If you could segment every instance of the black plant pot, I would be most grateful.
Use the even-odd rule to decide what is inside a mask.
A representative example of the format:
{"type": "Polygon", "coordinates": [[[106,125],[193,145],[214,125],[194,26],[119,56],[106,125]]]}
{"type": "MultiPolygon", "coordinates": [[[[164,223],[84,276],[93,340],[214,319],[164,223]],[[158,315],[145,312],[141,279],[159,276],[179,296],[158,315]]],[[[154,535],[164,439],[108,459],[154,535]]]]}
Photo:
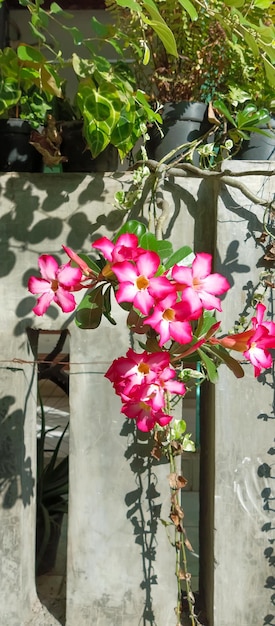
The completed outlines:
{"type": "Polygon", "coordinates": [[[83,125],[82,121],[73,121],[69,122],[60,123],[60,129],[62,134],[61,155],[67,157],[68,161],[62,164],[63,172],[99,172],[116,171],[118,167],[118,152],[116,148],[109,144],[105,150],[97,157],[93,158],[90,151],[88,150],[82,133],[83,125]]]}
{"type": "Polygon", "coordinates": [[[9,119],[0,119],[0,172],[41,172],[43,167],[42,157],[29,142],[30,136],[32,129],[29,123],[25,120],[13,118],[9,119]]]}
{"type": "Polygon", "coordinates": [[[63,513],[59,513],[50,519],[50,533],[47,544],[42,551],[42,549],[45,532],[45,523],[42,514],[37,516],[36,531],[36,574],[39,576],[44,574],[53,569],[55,565],[60,537],[63,518],[63,513]]]}
{"type": "MultiPolygon", "coordinates": [[[[264,161],[275,160],[275,116],[271,120],[270,125],[273,131],[273,136],[268,137],[257,133],[251,133],[250,139],[246,141],[246,140],[243,141],[242,146],[240,150],[233,158],[236,160],[248,160],[264,161]]],[[[269,129],[268,126],[259,127],[268,132],[269,129]]]]}
{"type": "MultiPolygon", "coordinates": [[[[168,103],[164,105],[162,114],[163,122],[162,129],[164,136],[162,137],[157,127],[152,127],[149,131],[150,139],[146,145],[147,153],[149,158],[159,161],[167,155],[172,150],[184,143],[191,142],[203,136],[206,132],[210,130],[212,125],[209,123],[207,113],[207,105],[200,103],[184,101],[179,103],[168,103]]],[[[177,159],[182,154],[183,150],[179,150],[174,156],[166,161],[170,163],[177,159]]],[[[199,161],[199,156],[196,152],[193,159],[193,164],[198,165],[199,161]]]]}

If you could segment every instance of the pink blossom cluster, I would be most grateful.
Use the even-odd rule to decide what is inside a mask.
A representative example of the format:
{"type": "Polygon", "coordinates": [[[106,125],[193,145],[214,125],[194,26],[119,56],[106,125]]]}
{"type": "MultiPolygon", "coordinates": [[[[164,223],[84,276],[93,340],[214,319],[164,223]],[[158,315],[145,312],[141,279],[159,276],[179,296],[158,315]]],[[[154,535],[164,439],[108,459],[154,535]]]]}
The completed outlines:
{"type": "Polygon", "coordinates": [[[159,335],[159,346],[162,347],[167,341],[171,339],[183,344],[191,343],[193,337],[192,328],[190,321],[198,319],[203,314],[203,309],[210,310],[216,309],[221,311],[221,302],[217,296],[226,292],[230,286],[226,278],[216,273],[211,275],[211,266],[212,258],[210,254],[204,253],[197,254],[191,267],[174,265],[168,278],[168,270],[158,277],[160,258],[156,252],[144,250],[138,246],[138,238],[133,234],[122,234],[114,245],[106,236],[98,240],[92,246],[99,250],[111,264],[111,268],[118,281],[118,288],[116,292],[117,303],[131,303],[144,317],[143,322],[153,328],[159,335]]]}
{"type": "Polygon", "coordinates": [[[270,349],[275,348],[275,323],[264,320],[265,306],[260,302],[256,308],[256,316],[251,319],[252,326],[247,331],[218,338],[214,337],[221,323],[214,323],[208,334],[197,337],[192,330],[205,311],[222,310],[220,298],[229,288],[229,283],[221,274],[211,272],[212,256],[206,253],[198,253],[190,266],[176,264],[168,270],[163,269],[158,253],[140,248],[138,237],[134,234],[125,233],[120,235],[115,243],[103,236],[91,245],[102,254],[106,261],[105,267],[96,273],[70,248],[62,246],[70,259],[67,264],[59,266],[52,255],[41,255],[38,261],[41,277],[30,277],[28,285],[30,293],[39,295],[37,303],[33,310],[36,315],[43,315],[53,301],[65,312],[72,312],[77,306],[72,292],[94,287],[99,283],[109,283],[113,285],[116,299],[119,304],[127,303],[131,305],[128,321],[132,329],[138,333],[145,333],[153,329],[157,339],[157,352],[139,354],[130,349],[125,357],[120,357],[113,362],[106,374],[122,401],[122,412],[129,418],[135,418],[139,430],[150,431],[156,423],[165,427],[173,418],[166,412],[168,395],[184,395],[186,391],[184,384],[177,380],[176,370],[172,367],[171,362],[180,361],[182,357],[171,357],[169,351],[175,342],[184,346],[183,353],[187,356],[205,344],[242,352],[245,359],[253,363],[255,376],[259,375],[263,369],[271,367],[272,359],[270,349]],[[169,349],[165,344],[172,342],[169,349]]]}
{"type": "Polygon", "coordinates": [[[105,375],[112,383],[117,395],[121,397],[122,405],[121,412],[125,414],[128,418],[135,419],[138,428],[142,431],[147,432],[153,429],[156,423],[161,426],[165,426],[172,420],[172,416],[165,412],[167,404],[167,394],[178,395],[184,396],[186,390],[185,385],[181,382],[175,379],[177,375],[175,370],[170,363],[170,356],[169,352],[141,353],[136,353],[133,349],[129,349],[125,357],[120,357],[114,361],[108,370],[105,375]]]}

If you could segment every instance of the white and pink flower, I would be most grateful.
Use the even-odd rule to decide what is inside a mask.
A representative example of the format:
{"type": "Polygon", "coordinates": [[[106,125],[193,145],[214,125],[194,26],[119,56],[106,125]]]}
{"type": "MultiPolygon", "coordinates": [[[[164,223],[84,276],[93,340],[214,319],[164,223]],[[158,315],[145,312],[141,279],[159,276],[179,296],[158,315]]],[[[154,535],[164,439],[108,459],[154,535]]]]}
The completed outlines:
{"type": "Polygon", "coordinates": [[[73,311],[76,306],[75,298],[71,292],[83,288],[80,283],[82,276],[82,272],[80,268],[72,268],[70,262],[64,265],[59,266],[55,258],[50,255],[41,255],[38,260],[38,264],[42,278],[33,276],[28,280],[28,289],[33,294],[40,294],[33,311],[36,315],[40,316],[44,314],[53,301],[60,306],[63,312],[67,313],[73,311]]]}

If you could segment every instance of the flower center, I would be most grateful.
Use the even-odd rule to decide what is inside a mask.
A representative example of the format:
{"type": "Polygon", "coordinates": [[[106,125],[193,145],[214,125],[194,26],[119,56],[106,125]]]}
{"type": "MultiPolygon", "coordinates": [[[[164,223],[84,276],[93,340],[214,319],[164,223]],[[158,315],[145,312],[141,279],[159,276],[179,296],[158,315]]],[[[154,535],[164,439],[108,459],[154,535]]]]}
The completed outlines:
{"type": "Polygon", "coordinates": [[[173,309],[169,308],[164,311],[162,316],[164,320],[169,321],[174,321],[175,317],[175,313],[173,309]]]}
{"type": "Polygon", "coordinates": [[[199,290],[201,288],[202,284],[199,278],[193,278],[192,283],[193,289],[195,290],[199,290]]]}
{"type": "Polygon", "coordinates": [[[142,374],[146,375],[147,374],[150,372],[150,368],[148,364],[143,362],[141,362],[138,367],[138,371],[142,374]]]}
{"type": "Polygon", "coordinates": [[[55,291],[53,292],[57,291],[58,287],[59,284],[57,280],[55,280],[55,279],[51,281],[51,287],[52,291],[55,291]]]}
{"type": "Polygon", "coordinates": [[[150,284],[148,279],[144,276],[142,275],[138,277],[136,281],[136,285],[138,289],[138,290],[142,290],[147,288],[149,285],[150,284]]]}
{"type": "Polygon", "coordinates": [[[150,284],[149,280],[145,277],[147,276],[139,276],[136,281],[136,285],[139,291],[140,291],[143,289],[147,289],[147,288],[150,284]]]}

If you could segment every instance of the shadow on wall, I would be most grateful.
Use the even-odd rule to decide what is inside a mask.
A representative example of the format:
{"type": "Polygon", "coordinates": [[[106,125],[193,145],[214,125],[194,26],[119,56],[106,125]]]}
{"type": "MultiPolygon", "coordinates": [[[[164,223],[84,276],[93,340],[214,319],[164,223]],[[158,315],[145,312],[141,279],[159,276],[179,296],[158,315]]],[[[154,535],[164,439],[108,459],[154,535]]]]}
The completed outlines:
{"type": "MultiPolygon", "coordinates": [[[[270,601],[270,605],[274,608],[272,613],[268,613],[264,618],[263,626],[275,626],[275,556],[274,545],[275,541],[274,537],[275,525],[275,479],[274,462],[275,452],[274,439],[271,446],[267,452],[268,456],[266,461],[260,464],[257,469],[257,474],[259,478],[263,480],[264,487],[261,492],[262,504],[262,508],[267,521],[262,525],[261,530],[266,536],[267,546],[264,551],[264,556],[267,560],[270,567],[271,574],[266,579],[264,587],[270,590],[271,594],[270,601]]],[[[258,415],[258,419],[260,419],[264,422],[275,419],[275,369],[273,364],[272,369],[268,370],[259,377],[260,383],[273,387],[273,400],[272,415],[262,414],[258,415]]]]}
{"type": "Polygon", "coordinates": [[[148,433],[136,432],[133,420],[125,420],[120,435],[128,438],[129,444],[125,452],[125,458],[130,461],[130,467],[135,477],[136,489],[127,493],[125,497],[125,503],[127,507],[127,519],[132,523],[135,541],[140,547],[142,564],[143,578],[140,582],[140,587],[144,592],[144,609],[139,623],[144,625],[156,626],[152,594],[152,585],[158,585],[157,576],[154,572],[154,563],[156,559],[158,522],[160,521],[162,504],[158,502],[160,494],[157,490],[157,480],[154,470],[154,459],[150,454],[153,446],[152,439],[148,433]]]}
{"type": "Polygon", "coordinates": [[[24,507],[30,504],[31,499],[34,495],[34,486],[35,482],[33,477],[30,457],[26,457],[24,441],[24,413],[22,409],[12,410],[12,406],[15,402],[15,398],[8,395],[0,399],[0,439],[1,443],[0,450],[0,492],[2,495],[2,507],[8,509],[12,508],[15,504],[17,499],[22,499],[24,507]]]}

